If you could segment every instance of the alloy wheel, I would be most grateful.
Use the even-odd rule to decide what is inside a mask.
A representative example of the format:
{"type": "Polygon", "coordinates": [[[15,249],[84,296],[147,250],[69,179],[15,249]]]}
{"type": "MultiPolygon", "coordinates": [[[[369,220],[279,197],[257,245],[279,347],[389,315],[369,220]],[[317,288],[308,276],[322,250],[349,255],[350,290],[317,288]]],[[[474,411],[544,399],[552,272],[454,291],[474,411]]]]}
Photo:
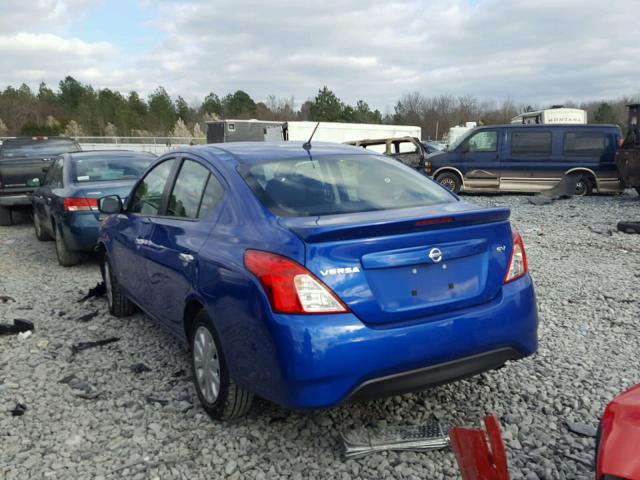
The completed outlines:
{"type": "Polygon", "coordinates": [[[587,191],[587,186],[585,181],[584,180],[579,180],[576,184],[575,196],[582,196],[586,195],[587,191]]]}
{"type": "Polygon", "coordinates": [[[451,191],[454,191],[456,187],[455,181],[451,178],[449,177],[445,177],[440,180],[439,183],[446,188],[451,191]]]}

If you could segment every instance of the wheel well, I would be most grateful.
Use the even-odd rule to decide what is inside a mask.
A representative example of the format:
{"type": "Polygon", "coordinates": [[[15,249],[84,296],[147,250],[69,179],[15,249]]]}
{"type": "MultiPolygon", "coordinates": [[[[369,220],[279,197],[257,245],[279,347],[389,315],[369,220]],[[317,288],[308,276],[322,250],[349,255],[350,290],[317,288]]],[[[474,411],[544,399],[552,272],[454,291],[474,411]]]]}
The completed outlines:
{"type": "Polygon", "coordinates": [[[190,341],[191,331],[193,324],[194,319],[197,315],[204,307],[198,300],[192,300],[188,302],[185,308],[183,318],[184,331],[187,343],[190,341]]]}
{"type": "Polygon", "coordinates": [[[447,173],[449,173],[455,175],[460,180],[460,184],[462,185],[464,184],[462,176],[457,170],[445,167],[437,171],[433,176],[434,180],[435,179],[442,174],[447,173]]]}
{"type": "Polygon", "coordinates": [[[565,175],[583,175],[587,177],[591,180],[592,184],[592,186],[597,188],[597,179],[595,175],[592,171],[586,169],[582,169],[578,168],[579,169],[575,169],[565,172],[565,175]]]}

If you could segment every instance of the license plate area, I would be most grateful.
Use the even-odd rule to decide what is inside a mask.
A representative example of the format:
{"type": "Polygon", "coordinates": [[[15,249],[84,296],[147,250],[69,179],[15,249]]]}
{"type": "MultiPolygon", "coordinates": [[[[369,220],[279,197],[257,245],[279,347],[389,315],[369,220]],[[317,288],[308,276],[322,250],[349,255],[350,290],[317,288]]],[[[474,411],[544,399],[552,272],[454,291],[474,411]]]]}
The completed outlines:
{"type": "Polygon", "coordinates": [[[446,304],[455,304],[472,299],[482,294],[485,288],[486,278],[486,262],[485,255],[474,255],[438,263],[422,264],[390,268],[367,270],[366,275],[373,294],[383,311],[392,312],[440,306],[446,304]]]}

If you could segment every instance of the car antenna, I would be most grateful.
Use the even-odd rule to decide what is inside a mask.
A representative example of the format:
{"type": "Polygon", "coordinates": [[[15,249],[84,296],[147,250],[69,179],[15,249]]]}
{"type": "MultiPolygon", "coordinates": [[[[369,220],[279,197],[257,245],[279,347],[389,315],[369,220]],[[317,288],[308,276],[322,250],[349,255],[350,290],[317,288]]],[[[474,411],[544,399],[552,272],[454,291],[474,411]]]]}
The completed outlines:
{"type": "Polygon", "coordinates": [[[319,126],[320,122],[317,122],[317,123],[308,141],[303,144],[303,147],[307,152],[310,158],[311,158],[311,156],[310,151],[312,146],[311,143],[312,139],[316,132],[319,126]]]}

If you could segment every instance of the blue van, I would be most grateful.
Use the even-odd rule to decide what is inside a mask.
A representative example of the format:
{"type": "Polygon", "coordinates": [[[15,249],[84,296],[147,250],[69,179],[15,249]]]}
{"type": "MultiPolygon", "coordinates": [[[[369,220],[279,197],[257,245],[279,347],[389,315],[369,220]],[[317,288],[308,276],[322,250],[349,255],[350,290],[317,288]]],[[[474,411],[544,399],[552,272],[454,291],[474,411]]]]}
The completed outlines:
{"type": "Polygon", "coordinates": [[[576,191],[576,195],[587,195],[595,191],[599,193],[617,193],[622,191],[615,163],[615,154],[622,136],[620,128],[615,125],[512,125],[477,127],[454,143],[444,153],[436,153],[429,156],[427,166],[435,180],[452,191],[483,192],[539,192],[552,187],[566,174],[573,173],[579,175],[576,191]]]}

